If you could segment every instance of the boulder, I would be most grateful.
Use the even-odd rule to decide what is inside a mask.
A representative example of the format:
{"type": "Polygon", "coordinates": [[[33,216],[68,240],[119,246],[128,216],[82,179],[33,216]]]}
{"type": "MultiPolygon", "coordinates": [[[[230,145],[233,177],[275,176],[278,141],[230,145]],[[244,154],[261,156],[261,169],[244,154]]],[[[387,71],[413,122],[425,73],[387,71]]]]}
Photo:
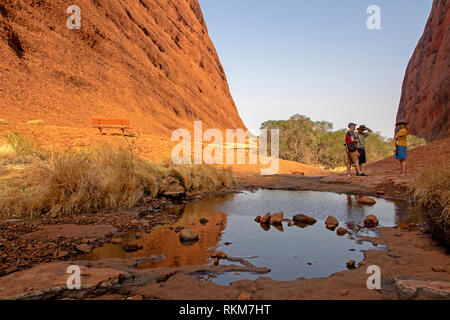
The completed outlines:
{"type": "Polygon", "coordinates": [[[339,224],[338,220],[332,216],[328,216],[328,217],[325,222],[326,227],[331,230],[334,231],[335,229],[339,224]]]}
{"type": "Polygon", "coordinates": [[[283,212],[279,212],[277,213],[271,214],[270,221],[271,224],[276,225],[281,225],[283,220],[284,213],[283,212]]]}
{"type": "Polygon", "coordinates": [[[373,215],[369,215],[365,218],[364,222],[364,226],[369,228],[373,228],[377,227],[379,223],[377,217],[373,215]]]}
{"type": "Polygon", "coordinates": [[[337,234],[340,236],[342,236],[348,233],[348,232],[345,228],[341,227],[340,226],[337,230],[337,234]]]}
{"type": "Polygon", "coordinates": [[[359,198],[358,201],[359,204],[372,205],[376,204],[376,200],[372,198],[364,196],[364,197],[359,198]]]}
{"type": "Polygon", "coordinates": [[[272,214],[269,213],[265,214],[262,218],[261,216],[260,223],[263,224],[268,224],[270,223],[271,215],[272,214]]]}
{"type": "Polygon", "coordinates": [[[191,229],[184,229],[180,231],[179,236],[180,241],[195,241],[199,239],[199,234],[195,231],[191,229]]]}
{"type": "Polygon", "coordinates": [[[293,219],[295,222],[307,224],[314,224],[318,221],[317,220],[307,215],[303,214],[297,214],[293,216],[293,219]]]}

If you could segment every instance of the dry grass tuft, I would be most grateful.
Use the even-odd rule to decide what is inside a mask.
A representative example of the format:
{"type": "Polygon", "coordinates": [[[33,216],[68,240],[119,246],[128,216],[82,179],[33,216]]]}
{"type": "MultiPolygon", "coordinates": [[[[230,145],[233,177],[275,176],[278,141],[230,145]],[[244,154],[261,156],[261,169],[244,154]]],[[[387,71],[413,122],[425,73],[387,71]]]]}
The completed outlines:
{"type": "Polygon", "coordinates": [[[411,185],[412,197],[413,201],[418,205],[427,209],[429,218],[433,228],[446,238],[446,242],[450,243],[450,161],[434,165],[424,169],[417,173],[411,185]]]}
{"type": "Polygon", "coordinates": [[[14,133],[8,133],[0,146],[0,217],[35,217],[44,215],[54,217],[96,212],[103,210],[113,210],[119,207],[135,207],[157,197],[176,179],[188,191],[215,191],[230,186],[234,183],[231,170],[217,169],[208,165],[176,166],[170,163],[155,164],[135,157],[129,150],[112,148],[106,146],[87,151],[67,152],[54,152],[40,149],[34,142],[14,133]]]}

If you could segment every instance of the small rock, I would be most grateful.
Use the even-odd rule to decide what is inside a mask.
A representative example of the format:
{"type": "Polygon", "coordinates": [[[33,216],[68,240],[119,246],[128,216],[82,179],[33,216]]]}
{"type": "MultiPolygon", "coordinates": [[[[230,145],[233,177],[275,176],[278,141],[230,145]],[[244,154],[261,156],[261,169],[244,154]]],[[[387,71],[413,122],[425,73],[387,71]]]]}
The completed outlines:
{"type": "Polygon", "coordinates": [[[178,233],[184,229],[186,229],[182,226],[177,226],[174,231],[176,232],[174,233],[178,233]]]}
{"type": "Polygon", "coordinates": [[[113,238],[112,240],[111,238],[111,243],[114,244],[123,244],[124,242],[124,240],[120,238],[113,238]]]}
{"type": "Polygon", "coordinates": [[[288,223],[289,228],[290,226],[294,226],[295,225],[294,222],[291,221],[289,222],[288,223]]]}
{"type": "Polygon", "coordinates": [[[143,247],[142,245],[127,243],[129,244],[125,244],[122,248],[125,252],[135,252],[144,248],[143,247]]]}
{"type": "Polygon", "coordinates": [[[216,256],[216,258],[214,258],[214,265],[219,265],[219,260],[216,256]]]}
{"type": "Polygon", "coordinates": [[[248,292],[243,292],[239,295],[238,300],[251,300],[251,294],[248,292]]]}
{"type": "Polygon", "coordinates": [[[356,261],[355,260],[351,260],[346,263],[348,269],[355,269],[356,265],[356,261]]]}
{"type": "Polygon", "coordinates": [[[345,290],[341,290],[340,293],[341,296],[347,296],[349,293],[349,291],[344,289],[345,290]]]}
{"type": "Polygon", "coordinates": [[[364,261],[360,261],[359,263],[358,261],[358,266],[362,266],[366,265],[366,262],[364,261]]]}
{"type": "Polygon", "coordinates": [[[144,300],[143,296],[139,295],[135,295],[137,296],[128,297],[127,300],[144,300]]]}
{"type": "Polygon", "coordinates": [[[403,233],[400,231],[397,232],[393,235],[397,237],[402,237],[403,233]]]}
{"type": "Polygon", "coordinates": [[[180,240],[183,241],[195,241],[199,239],[199,234],[193,230],[191,229],[184,229],[180,231],[179,236],[180,240]]]}
{"type": "Polygon", "coordinates": [[[139,224],[139,221],[137,219],[134,219],[130,220],[130,222],[131,225],[135,225],[139,224]]]}
{"type": "Polygon", "coordinates": [[[444,272],[446,271],[444,267],[441,265],[436,265],[438,266],[433,266],[432,269],[433,271],[438,272],[444,272]]]}
{"type": "Polygon", "coordinates": [[[345,228],[341,227],[340,226],[337,230],[337,234],[340,236],[342,236],[348,233],[348,232],[345,228]]]}
{"type": "Polygon", "coordinates": [[[271,215],[272,214],[269,213],[265,214],[262,218],[261,216],[260,223],[263,224],[268,224],[270,223],[271,215]]]}
{"type": "Polygon", "coordinates": [[[214,257],[219,258],[217,259],[221,259],[223,260],[228,258],[227,254],[221,251],[215,251],[217,252],[213,253],[214,257]]]}
{"type": "Polygon", "coordinates": [[[79,251],[85,253],[90,253],[92,251],[92,247],[90,245],[86,244],[81,244],[74,247],[79,251]]]}
{"type": "Polygon", "coordinates": [[[205,218],[202,218],[198,221],[203,225],[204,225],[208,223],[209,221],[209,220],[205,218]]]}
{"type": "Polygon", "coordinates": [[[261,216],[257,216],[255,219],[255,222],[260,223],[261,219],[261,216]]]}
{"type": "Polygon", "coordinates": [[[338,220],[332,216],[328,216],[328,217],[325,222],[327,229],[334,231],[335,229],[339,224],[338,220]]]}
{"type": "Polygon", "coordinates": [[[363,204],[370,205],[374,205],[376,202],[376,200],[372,198],[364,196],[365,197],[362,197],[358,199],[358,203],[363,204]]]}
{"type": "Polygon", "coordinates": [[[293,216],[293,220],[296,222],[308,224],[314,224],[318,221],[317,220],[307,215],[303,214],[297,214],[293,216]]]}
{"type": "Polygon", "coordinates": [[[142,237],[141,233],[138,232],[135,234],[135,238],[138,239],[142,237]]]}
{"type": "Polygon", "coordinates": [[[282,223],[283,218],[284,214],[283,212],[279,212],[277,213],[271,214],[270,221],[271,224],[276,225],[281,225],[282,223]]]}
{"type": "Polygon", "coordinates": [[[224,246],[225,244],[227,246],[233,244],[230,242],[224,242],[224,246]]]}
{"type": "Polygon", "coordinates": [[[369,228],[373,228],[378,226],[379,223],[377,217],[373,215],[369,215],[365,218],[364,222],[364,226],[369,228]]]}
{"type": "Polygon", "coordinates": [[[70,253],[67,251],[59,251],[58,253],[57,251],[56,258],[61,258],[65,257],[70,253]]]}

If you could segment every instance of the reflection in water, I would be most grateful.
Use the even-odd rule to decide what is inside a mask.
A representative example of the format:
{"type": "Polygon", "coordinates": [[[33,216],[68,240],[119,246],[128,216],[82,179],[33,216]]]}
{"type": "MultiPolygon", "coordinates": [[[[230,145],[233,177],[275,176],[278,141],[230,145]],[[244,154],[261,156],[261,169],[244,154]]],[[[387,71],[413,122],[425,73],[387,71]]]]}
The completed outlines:
{"type": "MultiPolygon", "coordinates": [[[[382,249],[382,246],[375,247],[370,242],[358,240],[358,235],[370,236],[377,233],[373,230],[368,230],[363,227],[364,218],[369,214],[377,215],[381,228],[421,221],[421,213],[404,202],[378,199],[376,205],[368,206],[358,204],[357,199],[352,196],[326,192],[294,191],[261,190],[254,192],[245,192],[210,198],[183,206],[179,210],[183,211],[182,217],[171,227],[182,226],[195,230],[200,234],[199,241],[185,247],[179,240],[178,234],[171,230],[170,225],[155,227],[151,233],[136,240],[132,233],[121,236],[127,241],[143,245],[145,249],[132,253],[125,253],[119,245],[108,244],[80,258],[85,259],[145,257],[152,255],[165,255],[160,261],[145,261],[138,268],[149,268],[163,266],[176,267],[186,265],[198,265],[210,263],[209,255],[212,250],[218,248],[233,257],[247,258],[256,266],[267,267],[273,270],[267,275],[275,280],[292,280],[301,277],[322,277],[343,270],[347,261],[351,259],[358,261],[363,260],[363,251],[369,249],[382,249]],[[290,227],[286,222],[281,226],[265,226],[254,222],[254,217],[270,212],[283,211],[286,218],[302,212],[317,219],[317,223],[313,225],[296,224],[290,227]],[[324,222],[328,215],[332,215],[351,232],[342,237],[325,228],[324,222]],[[205,226],[199,223],[199,218],[205,218],[210,221],[205,226]],[[227,241],[233,244],[227,246],[227,241]]],[[[241,279],[254,279],[257,275],[230,273],[216,276],[213,281],[220,284],[224,284],[241,279]]],[[[223,260],[221,264],[233,264],[223,260]]]]}

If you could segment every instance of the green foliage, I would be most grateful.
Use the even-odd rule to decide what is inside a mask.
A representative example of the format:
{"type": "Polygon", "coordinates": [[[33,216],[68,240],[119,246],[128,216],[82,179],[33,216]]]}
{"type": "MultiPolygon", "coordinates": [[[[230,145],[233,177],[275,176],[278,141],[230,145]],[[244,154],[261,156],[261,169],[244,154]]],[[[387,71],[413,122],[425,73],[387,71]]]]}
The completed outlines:
{"type": "MultiPolygon", "coordinates": [[[[293,161],[320,166],[327,168],[335,168],[345,165],[346,154],[344,145],[345,141],[346,129],[334,130],[332,123],[325,121],[313,121],[309,118],[303,115],[296,114],[287,120],[270,120],[265,122],[261,125],[261,129],[279,129],[280,158],[293,161]]],[[[366,152],[368,161],[376,161],[393,155],[394,145],[393,139],[388,139],[384,137],[378,132],[374,132],[366,138],[366,152]]],[[[425,140],[410,136],[408,138],[408,147],[425,144],[425,140]]]]}

